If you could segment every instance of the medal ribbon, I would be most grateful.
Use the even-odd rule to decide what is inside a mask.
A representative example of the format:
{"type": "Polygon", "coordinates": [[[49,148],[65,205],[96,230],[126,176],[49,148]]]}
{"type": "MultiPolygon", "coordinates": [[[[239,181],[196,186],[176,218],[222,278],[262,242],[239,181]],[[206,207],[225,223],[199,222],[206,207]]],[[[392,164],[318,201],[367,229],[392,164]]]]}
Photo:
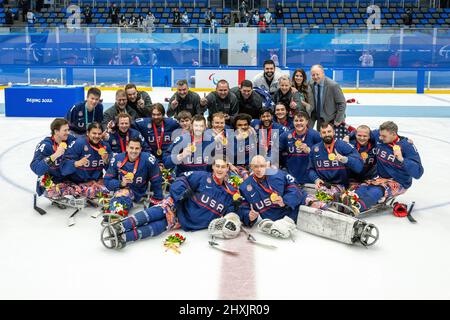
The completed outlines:
{"type": "Polygon", "coordinates": [[[268,150],[270,145],[271,139],[272,124],[267,130],[267,139],[266,136],[265,138],[263,133],[262,138],[262,144],[265,145],[267,150],[268,150]]]}
{"type": "Polygon", "coordinates": [[[266,179],[264,178],[262,179],[266,180],[268,187],[269,188],[264,187],[264,185],[258,181],[259,179],[254,176],[253,177],[253,178],[258,185],[266,192],[270,194],[274,193],[278,193],[276,192],[274,192],[272,188],[266,179]]]}
{"type": "Polygon", "coordinates": [[[121,152],[125,152],[129,142],[129,132],[128,130],[126,134],[126,138],[125,147],[123,144],[122,138],[120,134],[121,133],[118,133],[119,139],[121,150],[121,152]]]}
{"type": "Polygon", "coordinates": [[[157,145],[157,149],[162,150],[162,147],[164,135],[164,121],[163,119],[161,126],[161,134],[162,135],[158,136],[158,132],[156,126],[154,122],[152,123],[153,129],[155,136],[155,140],[157,145]]]}
{"type": "MultiPolygon", "coordinates": [[[[120,166],[119,168],[118,166],[119,171],[123,174],[126,175],[128,172],[124,170],[122,170],[122,166],[123,168],[126,163],[127,163],[129,159],[128,158],[128,154],[127,154],[124,160],[120,166]]],[[[139,157],[135,160],[133,172],[132,171],[133,175],[135,175],[138,168],[139,163],[140,159],[140,157],[139,157]]]]}
{"type": "MultiPolygon", "coordinates": [[[[356,144],[357,151],[359,152],[361,147],[361,146],[358,141],[356,144]]],[[[369,143],[368,141],[367,150],[368,151],[369,151],[371,147],[370,141],[369,143]]]]}
{"type": "Polygon", "coordinates": [[[388,144],[389,146],[394,147],[397,143],[399,141],[399,137],[397,136],[394,140],[393,142],[388,144]]]}
{"type": "Polygon", "coordinates": [[[194,144],[201,144],[203,140],[203,133],[202,136],[200,136],[200,141],[196,142],[195,139],[194,134],[193,136],[193,132],[190,133],[191,139],[191,143],[194,144]]]}
{"type": "Polygon", "coordinates": [[[324,142],[324,145],[328,154],[332,153],[334,149],[334,147],[336,140],[334,140],[330,146],[331,147],[327,147],[327,146],[324,142]]]}
{"type": "MultiPolygon", "coordinates": [[[[88,121],[88,111],[86,105],[85,106],[85,123],[86,127],[84,128],[88,129],[87,128],[90,123],[88,121]]],[[[95,107],[93,111],[92,122],[94,122],[95,118],[95,107]]]]}
{"type": "Polygon", "coordinates": [[[57,148],[59,145],[60,144],[57,144],[53,136],[52,135],[51,139],[53,143],[53,151],[55,152],[57,148]]]}
{"type": "Polygon", "coordinates": [[[281,122],[278,118],[277,120],[277,124],[278,123],[286,127],[288,127],[288,125],[287,116],[285,120],[283,121],[285,122],[281,122]]]}
{"type": "Polygon", "coordinates": [[[297,136],[296,130],[293,131],[293,137],[295,140],[302,140],[300,141],[304,142],[307,136],[307,129],[306,129],[304,134],[301,137],[299,134],[299,139],[297,139],[296,135],[297,136]]]}
{"type": "Polygon", "coordinates": [[[224,180],[223,185],[221,182],[220,184],[219,178],[218,180],[214,174],[213,177],[213,178],[216,184],[222,187],[226,192],[227,193],[232,196],[237,193],[238,193],[237,191],[235,192],[231,191],[226,182],[224,180]]]}
{"type": "Polygon", "coordinates": [[[100,148],[104,148],[106,151],[106,149],[99,141],[98,145],[101,147],[98,147],[98,148],[94,146],[90,143],[89,138],[87,138],[87,140],[88,144],[92,147],[91,148],[97,152],[98,152],[100,148]]]}

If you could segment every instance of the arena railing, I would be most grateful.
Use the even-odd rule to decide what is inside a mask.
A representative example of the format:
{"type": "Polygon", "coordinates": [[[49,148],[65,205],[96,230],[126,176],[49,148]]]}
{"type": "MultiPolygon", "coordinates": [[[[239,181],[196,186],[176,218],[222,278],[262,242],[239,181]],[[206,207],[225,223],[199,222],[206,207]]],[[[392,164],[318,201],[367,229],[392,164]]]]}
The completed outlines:
{"type": "MultiPolygon", "coordinates": [[[[223,67],[219,68],[189,67],[109,66],[74,66],[62,65],[58,66],[0,65],[3,71],[8,70],[0,75],[0,82],[1,86],[22,85],[78,85],[87,87],[94,86],[117,89],[131,82],[142,87],[175,87],[176,80],[187,79],[190,87],[202,91],[212,90],[214,86],[214,80],[219,80],[224,71],[228,72],[227,77],[232,85],[237,85],[238,74],[243,71],[250,75],[248,79],[252,80],[254,74],[262,69],[255,67],[223,67]],[[230,76],[229,71],[235,71],[230,76]]],[[[361,92],[397,92],[426,93],[431,91],[448,93],[450,86],[450,68],[375,68],[369,68],[325,67],[326,75],[335,80],[344,88],[351,89],[361,92]]],[[[291,76],[295,68],[280,68],[282,72],[289,72],[291,76]]],[[[307,78],[310,79],[309,70],[311,66],[297,66],[304,68],[307,74],[307,78]]]]}

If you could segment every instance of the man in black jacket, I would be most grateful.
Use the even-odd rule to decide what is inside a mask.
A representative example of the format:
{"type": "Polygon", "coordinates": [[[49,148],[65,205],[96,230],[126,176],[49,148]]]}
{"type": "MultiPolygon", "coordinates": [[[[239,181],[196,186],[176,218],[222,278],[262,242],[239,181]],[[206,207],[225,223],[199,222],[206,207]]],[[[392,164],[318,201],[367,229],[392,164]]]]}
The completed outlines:
{"type": "Polygon", "coordinates": [[[152,101],[149,94],[144,91],[138,91],[135,84],[130,83],[125,86],[125,90],[127,95],[128,102],[128,106],[136,111],[139,118],[151,117],[151,111],[152,101]]]}
{"type": "Polygon", "coordinates": [[[231,92],[235,94],[238,101],[238,107],[239,113],[244,113],[250,115],[254,119],[259,119],[260,111],[262,107],[263,101],[262,97],[257,93],[253,91],[253,83],[249,80],[243,80],[240,85],[240,87],[235,87],[231,89],[231,92]]]}
{"type": "Polygon", "coordinates": [[[182,111],[187,111],[193,116],[197,114],[202,114],[202,110],[200,106],[200,97],[197,93],[190,91],[188,85],[187,80],[178,80],[177,83],[177,92],[173,94],[169,101],[169,106],[167,112],[167,117],[176,117],[182,111]]]}
{"type": "Polygon", "coordinates": [[[205,107],[209,114],[208,119],[210,122],[212,114],[219,112],[223,112],[225,116],[226,123],[229,124],[233,117],[238,114],[238,102],[236,97],[234,93],[230,92],[229,83],[225,80],[221,79],[216,86],[216,91],[210,93],[205,97],[200,100],[200,104],[203,112],[205,107]]]}

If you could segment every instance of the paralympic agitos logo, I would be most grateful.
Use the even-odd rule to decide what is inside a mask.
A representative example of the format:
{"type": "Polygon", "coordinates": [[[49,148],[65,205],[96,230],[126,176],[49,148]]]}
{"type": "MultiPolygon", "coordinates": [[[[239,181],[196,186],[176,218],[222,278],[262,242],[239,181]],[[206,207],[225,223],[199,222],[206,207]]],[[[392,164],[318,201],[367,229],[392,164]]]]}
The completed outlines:
{"type": "Polygon", "coordinates": [[[214,85],[217,85],[218,81],[219,80],[216,80],[215,76],[214,78],[215,73],[213,73],[209,75],[208,79],[213,82],[214,85]]]}

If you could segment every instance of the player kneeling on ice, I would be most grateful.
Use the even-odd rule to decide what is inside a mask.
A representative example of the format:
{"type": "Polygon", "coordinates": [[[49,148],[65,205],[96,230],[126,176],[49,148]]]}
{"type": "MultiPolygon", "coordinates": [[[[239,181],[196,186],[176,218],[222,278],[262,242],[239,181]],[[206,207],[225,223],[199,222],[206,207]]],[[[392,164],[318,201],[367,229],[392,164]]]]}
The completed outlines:
{"type": "MultiPolygon", "coordinates": [[[[186,231],[192,231],[206,229],[214,219],[225,217],[234,210],[235,201],[238,197],[238,192],[227,180],[229,169],[229,163],[222,158],[215,158],[212,165],[213,172],[209,173],[204,171],[186,172],[176,179],[170,189],[170,196],[157,205],[106,226],[102,231],[101,239],[106,248],[119,249],[124,247],[126,243],[156,236],[167,230],[172,230],[180,228],[186,231]]],[[[241,231],[237,230],[236,235],[241,231]]]]}
{"type": "Polygon", "coordinates": [[[275,237],[289,238],[294,232],[296,228],[295,221],[297,220],[298,210],[300,205],[313,205],[317,207],[323,207],[324,203],[316,201],[314,197],[303,192],[298,186],[294,178],[283,171],[277,169],[269,168],[269,162],[262,156],[258,155],[253,158],[250,166],[253,174],[240,185],[240,192],[244,199],[240,207],[239,214],[245,225],[252,226],[261,218],[258,224],[258,229],[275,237]]]}
{"type": "Polygon", "coordinates": [[[368,180],[355,188],[349,200],[343,199],[347,202],[358,208],[360,212],[366,211],[384,199],[392,198],[402,194],[412,185],[412,178],[418,179],[422,176],[424,171],[420,157],[414,145],[406,138],[400,138],[398,135],[398,127],[393,121],[387,121],[380,126],[379,131],[375,131],[376,137],[376,145],[373,152],[376,156],[376,166],[378,177],[374,179],[368,180]]]}
{"type": "Polygon", "coordinates": [[[163,197],[162,190],[162,176],[156,158],[151,154],[146,152],[142,152],[142,141],[138,136],[130,138],[126,148],[126,152],[115,155],[111,160],[110,165],[105,175],[104,181],[107,189],[114,192],[114,195],[110,201],[108,213],[126,216],[133,205],[133,201],[139,202],[146,192],[149,182],[153,196],[149,198],[149,202],[154,205],[162,201],[163,197]]]}

